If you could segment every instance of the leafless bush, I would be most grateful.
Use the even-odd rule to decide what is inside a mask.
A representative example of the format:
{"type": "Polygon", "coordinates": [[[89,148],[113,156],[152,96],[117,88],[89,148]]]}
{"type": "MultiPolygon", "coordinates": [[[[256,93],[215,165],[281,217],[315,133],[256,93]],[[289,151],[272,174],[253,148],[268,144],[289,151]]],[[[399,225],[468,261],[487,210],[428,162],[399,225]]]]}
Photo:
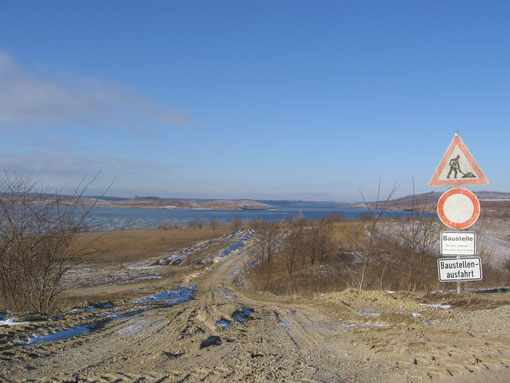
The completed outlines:
{"type": "Polygon", "coordinates": [[[436,260],[439,254],[439,242],[441,226],[437,220],[428,216],[422,208],[417,207],[414,190],[413,189],[411,214],[410,216],[393,219],[390,225],[386,226],[384,237],[387,250],[386,260],[380,278],[380,288],[383,288],[384,274],[390,261],[394,270],[390,277],[394,284],[398,280],[398,285],[389,288],[412,291],[421,290],[428,290],[431,282],[435,284],[437,275],[436,260]]]}
{"type": "Polygon", "coordinates": [[[17,311],[29,310],[49,311],[55,302],[56,298],[62,291],[60,283],[62,277],[86,251],[86,244],[77,242],[77,234],[87,229],[90,214],[93,204],[85,206],[82,202],[83,193],[89,184],[77,188],[72,196],[49,195],[36,191],[35,183],[31,177],[22,177],[6,173],[0,183],[0,304],[5,308],[17,311]]]}
{"type": "Polygon", "coordinates": [[[232,218],[231,222],[231,226],[233,230],[239,230],[243,225],[242,219],[239,217],[236,216],[232,218]]]}
{"type": "Polygon", "coordinates": [[[188,223],[188,227],[197,228],[201,229],[204,225],[202,218],[195,218],[197,219],[190,220],[188,223]]]}
{"type": "Polygon", "coordinates": [[[347,239],[354,254],[359,257],[359,261],[353,265],[349,265],[351,278],[356,284],[359,289],[373,288],[373,284],[369,287],[369,279],[373,277],[372,273],[377,274],[380,270],[379,264],[380,259],[384,252],[382,245],[384,238],[385,227],[388,221],[383,219],[384,215],[390,208],[392,195],[399,189],[395,184],[384,201],[380,199],[380,191],[381,183],[379,183],[376,202],[372,204],[368,203],[363,194],[360,192],[369,213],[361,217],[363,224],[362,230],[358,227],[354,230],[347,230],[343,232],[347,239]]]}
{"type": "Polygon", "coordinates": [[[305,232],[309,227],[309,223],[301,214],[295,218],[286,221],[283,227],[285,234],[282,245],[281,254],[285,262],[285,267],[289,278],[291,278],[296,268],[301,268],[305,262],[306,258],[306,245],[305,232]]]}
{"type": "Polygon", "coordinates": [[[280,252],[282,244],[283,225],[275,221],[269,220],[256,219],[251,222],[251,226],[256,232],[256,243],[255,254],[258,259],[258,264],[254,269],[256,275],[259,282],[259,287],[264,288],[268,288],[270,284],[275,270],[274,257],[280,252]]]}
{"type": "Polygon", "coordinates": [[[217,218],[213,218],[209,220],[209,226],[214,232],[220,225],[220,223],[218,219],[217,218]]]}
{"type": "MultiPolygon", "coordinates": [[[[436,262],[439,251],[439,232],[440,224],[426,213],[413,208],[412,214],[407,217],[400,212],[393,210],[391,197],[397,189],[395,185],[386,199],[372,203],[365,202],[368,213],[354,221],[343,221],[337,216],[326,217],[317,222],[307,221],[302,218],[287,221],[278,234],[281,244],[271,252],[271,267],[264,268],[262,263],[254,271],[260,281],[272,281],[265,286],[270,286],[273,292],[291,292],[314,293],[320,291],[342,289],[348,287],[363,289],[420,290],[429,290],[438,286],[436,262]]],[[[269,237],[265,237],[263,243],[267,244],[269,237]]]]}
{"type": "Polygon", "coordinates": [[[262,221],[254,226],[257,232],[257,236],[258,240],[257,245],[257,252],[260,260],[263,263],[271,264],[272,260],[274,256],[278,251],[281,238],[280,237],[282,232],[281,230],[281,226],[278,222],[272,221],[262,221]]]}
{"type": "Polygon", "coordinates": [[[331,287],[335,284],[328,277],[331,273],[333,262],[336,266],[340,258],[336,252],[337,244],[334,239],[335,235],[334,226],[338,219],[323,219],[318,222],[309,221],[300,216],[282,223],[260,221],[254,226],[258,233],[258,249],[259,264],[251,270],[252,279],[259,288],[265,288],[277,293],[287,292],[292,294],[297,292],[306,293],[312,291],[317,291],[325,286],[331,287]]]}

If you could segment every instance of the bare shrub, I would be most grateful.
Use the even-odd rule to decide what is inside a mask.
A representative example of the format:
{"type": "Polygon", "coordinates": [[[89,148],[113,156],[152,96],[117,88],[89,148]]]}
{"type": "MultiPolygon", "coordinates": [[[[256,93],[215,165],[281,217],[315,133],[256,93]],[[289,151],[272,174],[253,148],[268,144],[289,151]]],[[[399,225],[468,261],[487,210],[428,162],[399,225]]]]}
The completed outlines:
{"type": "Polygon", "coordinates": [[[232,218],[231,223],[231,228],[234,230],[239,230],[243,225],[242,219],[239,217],[236,216],[232,218]]]}
{"type": "Polygon", "coordinates": [[[393,219],[391,224],[386,226],[385,243],[388,253],[380,279],[380,286],[382,290],[384,283],[384,273],[387,269],[388,262],[391,262],[393,274],[389,277],[393,284],[390,288],[412,291],[421,290],[428,290],[431,284],[436,284],[437,278],[436,260],[439,254],[439,243],[441,226],[436,219],[428,216],[422,208],[417,207],[415,194],[413,189],[412,202],[412,215],[393,219]]]}
{"type": "Polygon", "coordinates": [[[193,219],[188,222],[188,227],[201,229],[204,225],[202,218],[195,218],[197,219],[193,219]]]}
{"type": "Polygon", "coordinates": [[[263,263],[271,264],[273,258],[277,251],[279,247],[281,231],[281,225],[274,221],[262,221],[255,226],[255,230],[257,231],[258,242],[257,243],[257,252],[260,260],[263,263]]]}
{"type": "Polygon", "coordinates": [[[209,227],[215,232],[218,227],[220,226],[220,222],[219,221],[217,218],[213,218],[209,220],[209,227]]]}
{"type": "Polygon", "coordinates": [[[267,289],[275,293],[286,293],[290,294],[299,293],[308,294],[325,289],[337,289],[342,286],[345,279],[345,267],[339,266],[345,259],[339,250],[335,226],[338,222],[336,217],[331,220],[326,218],[316,222],[305,220],[302,215],[281,224],[260,221],[255,227],[258,233],[257,253],[259,258],[259,264],[253,268],[250,274],[255,285],[259,288],[267,289]]]}
{"type": "Polygon", "coordinates": [[[305,243],[304,234],[307,223],[305,219],[301,218],[287,222],[287,235],[284,242],[282,254],[285,260],[286,271],[291,278],[297,264],[302,264],[305,257],[305,243]]]}
{"type": "MultiPolygon", "coordinates": [[[[438,287],[436,260],[439,253],[439,232],[440,224],[426,213],[413,208],[412,214],[407,216],[393,209],[391,198],[396,189],[395,185],[386,199],[372,203],[365,202],[368,213],[353,221],[342,221],[338,215],[326,217],[317,222],[300,219],[288,220],[280,229],[279,235],[281,246],[270,247],[273,251],[266,258],[266,265],[262,262],[256,270],[257,278],[262,281],[261,288],[267,288],[276,293],[286,292],[291,293],[300,292],[305,294],[342,289],[348,287],[355,287],[361,289],[383,289],[415,291],[420,290],[425,291],[438,287]]],[[[268,238],[264,238],[264,243],[268,243],[268,238]]]]}
{"type": "Polygon", "coordinates": [[[0,289],[1,293],[0,302],[5,308],[17,311],[29,310],[49,311],[55,302],[56,298],[62,291],[60,283],[62,277],[86,251],[87,245],[76,240],[79,233],[87,230],[89,215],[94,204],[84,205],[83,200],[83,193],[90,183],[84,186],[79,185],[72,196],[49,195],[36,191],[34,182],[31,177],[21,177],[6,173],[0,184],[0,289]]]}
{"type": "Polygon", "coordinates": [[[389,222],[383,219],[385,214],[390,209],[392,196],[397,191],[398,187],[394,184],[385,201],[380,199],[380,193],[381,183],[379,183],[376,202],[371,204],[367,202],[362,192],[359,191],[369,212],[361,217],[362,229],[358,227],[352,232],[353,227],[349,227],[350,230],[344,231],[344,235],[350,243],[350,246],[354,254],[358,256],[360,262],[350,265],[351,277],[359,289],[375,288],[374,284],[368,281],[373,277],[372,273],[378,274],[379,270],[379,265],[381,256],[384,252],[382,245],[384,238],[385,225],[389,222]]]}
{"type": "Polygon", "coordinates": [[[258,266],[254,268],[254,272],[262,283],[261,284],[263,288],[267,288],[271,282],[272,275],[275,270],[273,263],[274,263],[274,258],[280,250],[282,245],[281,239],[282,231],[282,224],[275,221],[259,219],[250,223],[255,230],[257,239],[255,250],[255,254],[259,261],[258,266]]]}

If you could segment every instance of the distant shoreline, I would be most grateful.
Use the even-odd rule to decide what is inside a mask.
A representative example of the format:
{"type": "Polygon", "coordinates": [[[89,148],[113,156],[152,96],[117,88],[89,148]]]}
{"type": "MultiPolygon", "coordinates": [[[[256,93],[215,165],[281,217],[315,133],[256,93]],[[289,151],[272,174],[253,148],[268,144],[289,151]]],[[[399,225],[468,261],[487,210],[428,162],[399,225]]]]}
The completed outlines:
{"type": "MultiPolygon", "coordinates": [[[[209,200],[175,199],[162,199],[155,197],[147,197],[149,198],[140,197],[121,199],[104,199],[100,197],[82,197],[80,202],[85,205],[93,205],[108,208],[143,208],[173,210],[210,210],[227,211],[231,210],[238,211],[259,211],[272,210],[276,208],[275,206],[252,200],[209,200]]],[[[62,198],[61,203],[64,205],[73,203],[72,198],[66,196],[62,198]]],[[[45,201],[49,201],[55,197],[47,196],[45,201]]]]}

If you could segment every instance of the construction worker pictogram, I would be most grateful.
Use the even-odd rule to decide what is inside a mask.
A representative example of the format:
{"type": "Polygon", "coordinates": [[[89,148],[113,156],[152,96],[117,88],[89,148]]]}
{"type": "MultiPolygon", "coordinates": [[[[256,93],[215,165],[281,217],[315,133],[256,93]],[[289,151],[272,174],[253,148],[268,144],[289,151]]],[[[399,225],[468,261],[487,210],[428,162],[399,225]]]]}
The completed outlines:
{"type": "Polygon", "coordinates": [[[430,186],[447,186],[470,185],[485,185],[489,183],[487,178],[480,168],[472,155],[458,134],[455,132],[455,136],[442,159],[432,178],[429,183],[430,186]]]}

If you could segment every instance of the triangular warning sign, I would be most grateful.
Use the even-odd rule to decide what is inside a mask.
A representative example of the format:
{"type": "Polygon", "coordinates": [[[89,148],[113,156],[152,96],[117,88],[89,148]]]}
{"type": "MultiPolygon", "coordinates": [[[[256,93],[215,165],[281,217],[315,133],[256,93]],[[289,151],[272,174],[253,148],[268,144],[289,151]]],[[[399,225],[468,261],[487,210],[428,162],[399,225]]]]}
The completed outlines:
{"type": "Polygon", "coordinates": [[[459,135],[456,132],[454,137],[433,176],[429,183],[430,186],[447,186],[470,185],[487,185],[489,181],[480,168],[459,135]]]}

